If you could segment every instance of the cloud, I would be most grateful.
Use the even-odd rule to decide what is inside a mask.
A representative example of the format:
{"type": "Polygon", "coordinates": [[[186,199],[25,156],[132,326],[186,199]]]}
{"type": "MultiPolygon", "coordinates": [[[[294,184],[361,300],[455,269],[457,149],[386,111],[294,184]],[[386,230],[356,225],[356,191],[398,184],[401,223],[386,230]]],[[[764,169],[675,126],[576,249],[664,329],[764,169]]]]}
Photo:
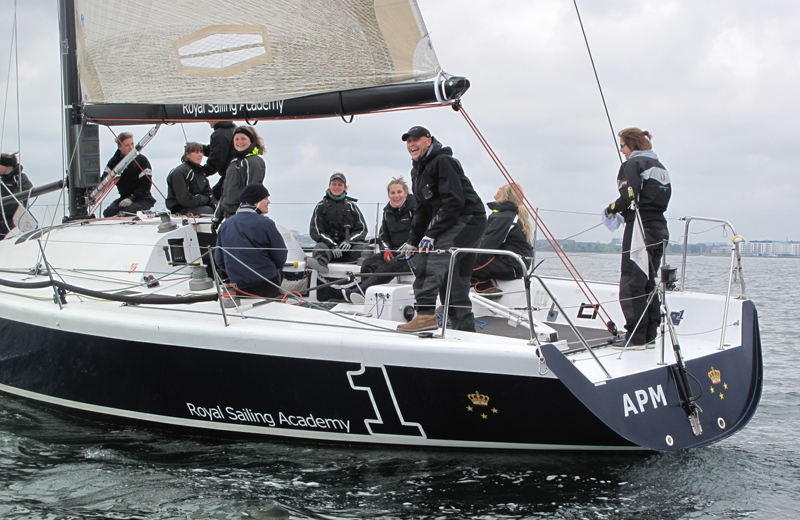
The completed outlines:
{"type": "MultiPolygon", "coordinates": [[[[799,6],[787,0],[761,4],[713,1],[700,3],[647,0],[613,0],[578,3],[615,131],[630,126],[644,127],[654,134],[654,147],[671,173],[675,192],[667,215],[673,219],[687,215],[716,216],[730,220],[747,239],[800,238],[795,230],[800,185],[795,178],[798,136],[796,93],[800,76],[799,6]]],[[[595,225],[601,208],[616,198],[615,179],[620,162],[573,5],[561,0],[540,0],[536,2],[468,0],[418,0],[439,59],[445,71],[469,77],[473,86],[464,98],[464,107],[513,176],[524,185],[529,198],[557,236],[566,237],[595,225]]],[[[370,214],[386,201],[385,187],[391,177],[408,174],[410,161],[399,136],[413,124],[423,124],[454,151],[485,201],[505,181],[459,113],[445,108],[356,117],[351,125],[338,120],[262,122],[257,127],[267,141],[268,184],[273,195],[273,216],[292,229],[306,229],[312,204],[319,200],[333,171],[345,171],[353,194],[370,214]],[[288,203],[302,203],[301,210],[291,211],[288,203]]],[[[26,2],[19,5],[20,49],[20,117],[22,161],[35,184],[44,184],[61,176],[60,83],[55,11],[51,2],[26,2]]],[[[185,139],[207,143],[210,130],[206,123],[165,127],[145,151],[154,166],[157,184],[165,191],[164,177],[177,165],[185,139]]],[[[4,115],[6,130],[4,148],[16,147],[16,100],[4,115]]],[[[101,153],[103,164],[114,151],[111,133],[101,129],[101,153]]],[[[10,35],[11,3],[1,5],[0,34],[10,35]]],[[[0,40],[0,75],[8,71],[9,39],[0,40]]],[[[608,241],[612,235],[596,229],[579,238],[608,241]]],[[[672,239],[682,234],[682,224],[674,220],[672,239]]],[[[133,127],[137,140],[147,129],[133,127]]],[[[723,237],[698,237],[700,241],[715,241],[723,237]]]]}

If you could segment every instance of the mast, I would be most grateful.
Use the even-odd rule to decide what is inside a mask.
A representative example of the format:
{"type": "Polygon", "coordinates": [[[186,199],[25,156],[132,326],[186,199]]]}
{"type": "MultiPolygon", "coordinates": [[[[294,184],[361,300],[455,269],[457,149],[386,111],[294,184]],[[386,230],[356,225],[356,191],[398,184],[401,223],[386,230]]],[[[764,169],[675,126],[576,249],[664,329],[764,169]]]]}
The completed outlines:
{"type": "Polygon", "coordinates": [[[88,218],[85,196],[86,188],[96,185],[99,181],[99,148],[98,127],[94,125],[82,125],[82,114],[81,97],[78,73],[74,0],[59,0],[59,33],[61,45],[62,81],[64,96],[64,119],[68,168],[67,174],[68,180],[69,212],[67,219],[75,219],[88,218]]]}

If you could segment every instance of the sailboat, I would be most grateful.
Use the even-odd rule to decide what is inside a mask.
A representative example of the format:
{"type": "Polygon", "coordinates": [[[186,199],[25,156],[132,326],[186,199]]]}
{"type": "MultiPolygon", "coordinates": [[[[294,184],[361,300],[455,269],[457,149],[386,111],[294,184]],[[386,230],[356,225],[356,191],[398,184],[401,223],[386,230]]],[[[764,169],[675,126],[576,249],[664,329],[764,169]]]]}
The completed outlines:
{"type": "MultiPolygon", "coordinates": [[[[275,301],[233,297],[218,277],[208,250],[214,244],[210,220],[152,212],[129,218],[97,219],[92,214],[101,183],[98,138],[99,125],[153,124],[132,157],[155,136],[159,125],[181,122],[342,117],[431,104],[457,105],[470,86],[468,79],[442,73],[416,2],[381,0],[219,2],[183,1],[165,3],[106,0],[59,0],[68,159],[69,216],[62,223],[28,231],[15,230],[0,242],[0,391],[47,406],[108,421],[227,436],[464,449],[670,451],[714,444],[744,428],[758,407],[763,375],[757,311],[745,294],[737,239],[731,243],[728,294],[715,295],[683,291],[674,269],[662,269],[661,293],[665,316],[658,348],[635,352],[612,351],[613,323],[622,323],[617,285],[544,277],[529,271],[522,281],[502,282],[503,296],[498,301],[472,295],[476,315],[499,325],[478,334],[448,329],[446,309],[437,332],[401,333],[395,327],[414,315],[410,276],[369,288],[363,305],[318,306],[312,292],[275,301]]],[[[290,252],[285,271],[316,284],[316,273],[306,269],[306,252],[291,233],[280,227],[290,252]]],[[[331,264],[331,276],[351,279],[358,266],[331,264]]]]}

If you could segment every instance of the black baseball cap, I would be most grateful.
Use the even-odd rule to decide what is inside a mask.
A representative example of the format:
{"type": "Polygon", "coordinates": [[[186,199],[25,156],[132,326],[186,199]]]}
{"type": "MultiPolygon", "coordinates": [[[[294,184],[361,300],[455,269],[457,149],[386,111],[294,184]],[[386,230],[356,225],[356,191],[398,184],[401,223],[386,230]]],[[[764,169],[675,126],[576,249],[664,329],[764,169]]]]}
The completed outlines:
{"type": "Polygon", "coordinates": [[[339,180],[345,184],[346,185],[347,183],[346,178],[344,174],[340,172],[335,172],[330,178],[329,183],[333,181],[334,180],[339,180]]]}
{"type": "Polygon", "coordinates": [[[411,128],[406,132],[402,136],[402,141],[407,141],[409,137],[419,138],[424,137],[431,137],[430,131],[423,127],[419,126],[415,126],[411,128]]]}

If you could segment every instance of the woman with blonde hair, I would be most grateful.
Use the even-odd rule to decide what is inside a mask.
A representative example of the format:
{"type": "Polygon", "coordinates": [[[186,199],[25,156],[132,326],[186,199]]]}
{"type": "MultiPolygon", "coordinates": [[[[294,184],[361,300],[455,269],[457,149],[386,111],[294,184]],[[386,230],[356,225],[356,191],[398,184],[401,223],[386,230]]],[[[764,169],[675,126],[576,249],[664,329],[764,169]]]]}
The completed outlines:
{"type": "MultiPolygon", "coordinates": [[[[389,201],[383,210],[383,217],[379,235],[380,252],[364,259],[361,268],[361,274],[376,273],[406,273],[411,271],[409,264],[413,257],[398,254],[399,248],[407,241],[416,209],[416,200],[413,194],[409,193],[409,187],[402,175],[398,178],[393,178],[387,186],[387,193],[389,201]]],[[[364,303],[364,295],[368,287],[378,284],[389,283],[393,278],[386,276],[363,277],[359,285],[345,290],[345,299],[358,304],[364,303]]]]}
{"type": "MultiPolygon", "coordinates": [[[[526,264],[530,265],[532,254],[531,238],[532,230],[529,214],[523,204],[524,192],[519,184],[507,184],[500,187],[494,197],[495,201],[487,203],[491,212],[488,218],[486,230],[479,247],[483,249],[496,249],[512,251],[526,259],[526,264]]],[[[519,263],[513,257],[502,255],[480,254],[477,259],[471,282],[478,293],[499,293],[495,280],[510,280],[522,278],[524,273],[519,263]]]]}

